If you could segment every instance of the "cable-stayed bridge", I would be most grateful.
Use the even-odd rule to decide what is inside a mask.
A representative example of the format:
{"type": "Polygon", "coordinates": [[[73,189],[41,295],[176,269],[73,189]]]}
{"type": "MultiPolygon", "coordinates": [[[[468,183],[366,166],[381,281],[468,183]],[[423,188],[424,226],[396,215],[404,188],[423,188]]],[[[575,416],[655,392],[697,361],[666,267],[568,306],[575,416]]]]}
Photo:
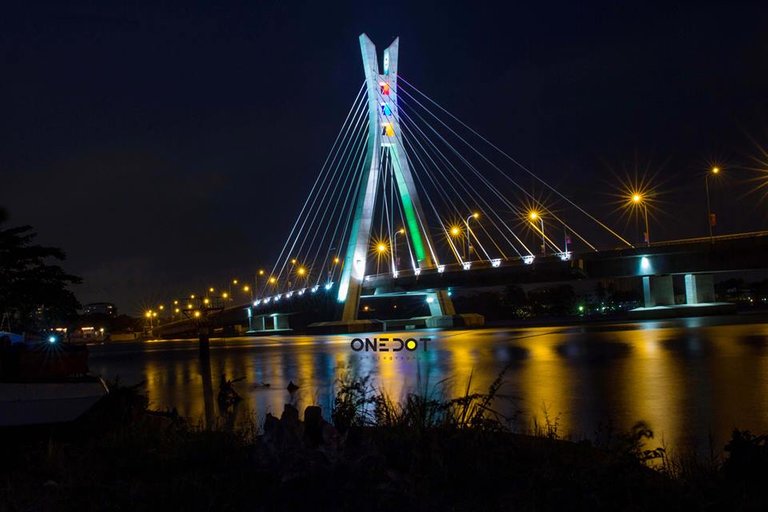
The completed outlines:
{"type": "MultiPolygon", "coordinates": [[[[367,329],[371,323],[358,320],[362,296],[424,295],[432,317],[426,325],[447,326],[473,319],[456,315],[448,289],[453,285],[489,285],[513,282],[542,282],[594,277],[643,277],[646,306],[669,303],[672,274],[685,274],[690,303],[713,301],[714,294],[710,272],[763,267],[761,261],[750,260],[750,255],[763,250],[768,238],[751,236],[725,240],[705,239],[673,244],[651,244],[646,223],[645,243],[634,244],[467,125],[398,73],[399,43],[397,39],[379,55],[373,42],[364,34],[359,37],[365,77],[271,270],[257,281],[252,302],[230,306],[234,314],[247,315],[254,331],[288,328],[288,313],[324,301],[325,327],[344,331],[367,329]],[[727,258],[719,252],[737,250],[741,257],[727,258]]],[[[639,195],[635,197],[636,207],[647,209],[639,195]]]]}

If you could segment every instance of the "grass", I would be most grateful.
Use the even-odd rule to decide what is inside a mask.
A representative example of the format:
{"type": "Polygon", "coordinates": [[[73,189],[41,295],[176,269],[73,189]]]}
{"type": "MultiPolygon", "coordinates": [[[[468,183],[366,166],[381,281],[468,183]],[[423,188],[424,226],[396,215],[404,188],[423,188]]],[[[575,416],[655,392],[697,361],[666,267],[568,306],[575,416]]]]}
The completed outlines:
{"type": "Polygon", "coordinates": [[[557,417],[544,410],[543,419],[527,432],[514,432],[513,420],[496,412],[498,401],[511,399],[502,394],[503,371],[484,393],[473,391],[471,376],[461,397],[444,397],[444,382],[420,384],[419,391],[396,400],[376,388],[368,377],[345,376],[338,381],[329,423],[322,426],[325,444],[307,443],[309,426],[294,420],[272,419],[267,433],[254,421],[234,427],[228,420],[212,426],[192,425],[172,412],[159,414],[147,410],[147,399],[138,388],[118,387],[86,417],[69,426],[11,432],[0,438],[0,511],[55,510],[73,511],[216,510],[441,510],[762,510],[768,505],[768,437],[735,430],[724,457],[702,459],[655,446],[651,426],[640,422],[627,432],[603,431],[592,440],[576,442],[564,440],[557,417]]]}

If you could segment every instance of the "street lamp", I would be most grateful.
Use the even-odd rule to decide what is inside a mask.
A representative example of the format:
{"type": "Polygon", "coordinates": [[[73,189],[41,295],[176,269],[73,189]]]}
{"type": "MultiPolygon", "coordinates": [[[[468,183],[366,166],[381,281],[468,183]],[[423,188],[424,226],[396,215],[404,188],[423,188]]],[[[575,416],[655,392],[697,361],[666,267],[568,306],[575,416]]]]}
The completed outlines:
{"type": "Polygon", "coordinates": [[[648,218],[648,212],[647,205],[645,199],[642,194],[636,192],[631,195],[631,200],[633,204],[638,206],[642,206],[644,211],[645,229],[645,237],[647,246],[650,247],[650,236],[648,218]]]}
{"type": "Polygon", "coordinates": [[[714,166],[705,176],[705,186],[707,205],[707,219],[708,227],[709,231],[710,241],[713,242],[713,227],[715,223],[715,217],[713,213],[712,215],[710,204],[710,195],[709,191],[708,180],[710,175],[717,175],[720,173],[720,169],[718,166],[714,166]]]}
{"type": "Polygon", "coordinates": [[[531,222],[535,222],[538,219],[540,222],[540,227],[542,238],[541,249],[542,255],[546,255],[546,245],[545,243],[546,239],[544,230],[544,226],[543,217],[539,213],[535,211],[531,211],[528,216],[531,222]]]}
{"type": "Polygon", "coordinates": [[[401,228],[394,233],[393,242],[392,259],[393,273],[397,272],[397,235],[405,235],[405,228],[401,228]]]}
{"type": "Polygon", "coordinates": [[[467,260],[471,259],[471,237],[470,239],[471,231],[469,226],[469,222],[471,218],[478,219],[480,213],[474,212],[466,218],[465,223],[467,231],[467,260]]]}
{"type": "MultiPolygon", "coordinates": [[[[457,226],[455,225],[450,228],[449,233],[451,237],[457,238],[461,236],[462,234],[462,230],[457,226]]],[[[463,255],[462,260],[466,259],[465,247],[463,243],[462,244],[462,251],[463,255]]]]}
{"type": "Polygon", "coordinates": [[[254,277],[254,291],[256,294],[263,293],[259,285],[259,279],[265,275],[265,270],[261,269],[260,268],[254,277]]]}

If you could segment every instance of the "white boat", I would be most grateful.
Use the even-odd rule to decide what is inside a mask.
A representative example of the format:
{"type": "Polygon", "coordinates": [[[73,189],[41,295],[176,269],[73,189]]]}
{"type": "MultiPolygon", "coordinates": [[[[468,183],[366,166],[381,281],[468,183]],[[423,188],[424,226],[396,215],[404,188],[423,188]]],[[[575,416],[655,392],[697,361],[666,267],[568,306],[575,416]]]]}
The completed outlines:
{"type": "Polygon", "coordinates": [[[109,391],[102,379],[95,377],[74,378],[49,381],[13,382],[0,382],[0,427],[61,423],[75,420],[88,410],[109,391]]]}
{"type": "Polygon", "coordinates": [[[0,346],[0,427],[62,423],[76,420],[99,400],[109,392],[102,379],[88,374],[87,347],[61,344],[54,339],[40,343],[14,343],[0,346]]]}

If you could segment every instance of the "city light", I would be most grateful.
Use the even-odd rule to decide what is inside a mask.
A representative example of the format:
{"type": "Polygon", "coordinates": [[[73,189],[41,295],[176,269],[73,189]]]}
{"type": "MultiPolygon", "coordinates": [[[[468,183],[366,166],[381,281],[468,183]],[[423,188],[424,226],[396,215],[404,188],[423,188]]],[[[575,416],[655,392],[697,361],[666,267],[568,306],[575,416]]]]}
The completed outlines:
{"type": "Polygon", "coordinates": [[[386,252],[387,248],[385,244],[381,243],[380,242],[377,246],[377,251],[380,253],[386,252]]]}
{"type": "Polygon", "coordinates": [[[303,276],[306,275],[307,272],[305,268],[304,267],[300,267],[297,271],[297,273],[299,276],[303,276]]]}
{"type": "Polygon", "coordinates": [[[210,293],[214,293],[215,289],[212,287],[210,287],[209,290],[210,293]]]}
{"type": "Polygon", "coordinates": [[[338,257],[334,257],[333,262],[335,264],[339,264],[340,262],[340,258],[338,257]]]}
{"type": "Polygon", "coordinates": [[[636,204],[638,204],[642,202],[643,198],[643,196],[639,193],[633,193],[631,197],[631,201],[636,204]]]}
{"type": "Polygon", "coordinates": [[[248,292],[250,291],[250,287],[247,285],[246,284],[243,288],[243,291],[247,293],[248,292]]]}
{"type": "Polygon", "coordinates": [[[461,233],[461,229],[457,226],[452,226],[450,229],[450,234],[455,237],[459,236],[461,233]]]}
{"type": "Polygon", "coordinates": [[[278,280],[274,277],[270,277],[269,279],[269,283],[271,284],[275,284],[277,281],[278,280]]]}
{"type": "Polygon", "coordinates": [[[229,296],[230,295],[226,292],[222,293],[222,299],[227,299],[229,296]]]}
{"type": "Polygon", "coordinates": [[[534,221],[538,219],[539,216],[538,212],[534,211],[531,211],[528,216],[530,220],[534,221]]]}
{"type": "Polygon", "coordinates": [[[194,313],[194,317],[197,318],[199,318],[201,316],[201,312],[199,311],[195,311],[194,313]]]}

